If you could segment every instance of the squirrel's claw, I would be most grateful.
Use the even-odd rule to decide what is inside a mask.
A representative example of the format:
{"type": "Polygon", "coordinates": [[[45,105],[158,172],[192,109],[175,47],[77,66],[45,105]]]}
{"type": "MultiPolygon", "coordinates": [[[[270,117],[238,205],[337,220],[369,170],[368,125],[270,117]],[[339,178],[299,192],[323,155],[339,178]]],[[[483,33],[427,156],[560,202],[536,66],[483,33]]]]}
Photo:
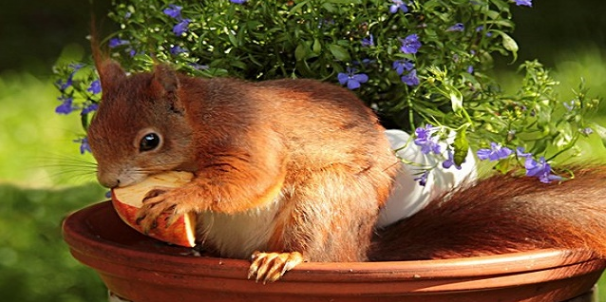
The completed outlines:
{"type": "Polygon", "coordinates": [[[165,223],[166,221],[165,227],[167,227],[174,223],[178,217],[175,212],[176,204],[169,202],[165,195],[168,190],[160,189],[154,189],[147,193],[142,202],[143,206],[138,210],[136,222],[142,229],[145,234],[149,233],[149,231],[158,227],[158,223],[157,218],[166,213],[165,223]]]}
{"type": "Polygon", "coordinates": [[[302,254],[298,252],[282,253],[266,253],[255,251],[251,257],[252,264],[249,269],[248,278],[250,279],[254,276],[257,283],[262,280],[264,284],[268,282],[274,282],[280,279],[285,273],[304,261],[302,254]]]}

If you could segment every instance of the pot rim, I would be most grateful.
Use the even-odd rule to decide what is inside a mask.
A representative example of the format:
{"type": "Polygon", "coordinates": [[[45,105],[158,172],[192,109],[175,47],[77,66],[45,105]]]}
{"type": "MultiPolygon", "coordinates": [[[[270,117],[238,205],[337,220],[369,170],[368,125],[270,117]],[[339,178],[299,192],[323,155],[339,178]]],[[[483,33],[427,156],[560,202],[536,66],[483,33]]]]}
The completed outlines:
{"type": "MultiPolygon", "coordinates": [[[[337,282],[347,275],[343,282],[384,282],[425,279],[474,278],[489,276],[510,275],[525,272],[548,270],[556,267],[575,266],[584,267],[588,270],[600,266],[604,267],[605,260],[597,259],[592,251],[580,249],[542,249],[536,251],[487,256],[438,260],[422,260],[371,262],[332,262],[322,263],[316,262],[302,263],[287,274],[284,279],[304,281],[313,276],[314,282],[330,281],[337,282]]],[[[154,271],[178,274],[214,276],[224,278],[245,279],[250,264],[248,260],[173,254],[168,254],[134,248],[102,237],[94,233],[91,224],[94,215],[110,211],[115,213],[109,201],[95,204],[72,213],[63,222],[63,235],[74,257],[95,269],[104,270],[104,267],[95,267],[90,264],[90,260],[100,260],[150,271],[151,266],[154,271]]],[[[575,270],[575,273],[582,274],[582,270],[575,270]]]]}

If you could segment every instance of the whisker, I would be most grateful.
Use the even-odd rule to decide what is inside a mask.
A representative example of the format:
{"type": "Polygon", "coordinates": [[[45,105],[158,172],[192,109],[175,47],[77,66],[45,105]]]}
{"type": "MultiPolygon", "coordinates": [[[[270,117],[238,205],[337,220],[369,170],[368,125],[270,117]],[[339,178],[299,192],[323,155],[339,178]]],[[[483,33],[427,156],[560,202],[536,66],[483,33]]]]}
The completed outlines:
{"type": "Polygon", "coordinates": [[[35,158],[34,158],[26,169],[33,173],[38,175],[38,177],[57,184],[76,184],[96,181],[97,166],[95,162],[89,159],[75,156],[82,156],[80,155],[76,155],[72,156],[60,154],[49,154],[35,158]]]}

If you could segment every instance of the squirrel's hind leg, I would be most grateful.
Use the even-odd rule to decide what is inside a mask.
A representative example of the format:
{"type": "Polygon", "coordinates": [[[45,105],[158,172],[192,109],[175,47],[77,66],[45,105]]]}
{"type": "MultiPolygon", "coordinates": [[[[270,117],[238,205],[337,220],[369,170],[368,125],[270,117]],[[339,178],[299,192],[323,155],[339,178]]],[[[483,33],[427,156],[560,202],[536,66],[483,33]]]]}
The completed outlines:
{"type": "Polygon", "coordinates": [[[377,167],[361,168],[355,165],[335,164],[317,171],[302,171],[297,175],[289,175],[294,181],[287,180],[283,192],[283,206],[276,215],[276,225],[267,245],[269,251],[290,252],[300,252],[306,261],[323,262],[340,262],[365,261],[380,207],[391,185],[391,174],[377,167]]]}

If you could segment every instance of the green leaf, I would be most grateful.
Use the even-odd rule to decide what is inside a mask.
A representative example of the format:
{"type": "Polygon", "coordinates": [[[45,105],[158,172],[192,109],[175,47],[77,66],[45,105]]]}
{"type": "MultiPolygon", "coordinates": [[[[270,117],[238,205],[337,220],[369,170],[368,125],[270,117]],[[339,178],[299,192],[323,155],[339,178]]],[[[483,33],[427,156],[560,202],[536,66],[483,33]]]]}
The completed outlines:
{"type": "Polygon", "coordinates": [[[344,48],[338,45],[334,44],[329,44],[328,47],[329,50],[336,59],[340,61],[344,61],[346,62],[351,60],[351,58],[349,52],[344,48]]]}
{"type": "Polygon", "coordinates": [[[544,152],[545,151],[547,147],[548,141],[551,141],[551,139],[547,138],[548,139],[543,139],[537,140],[532,148],[531,153],[535,154],[539,154],[544,152]]]}
{"type": "Polygon", "coordinates": [[[606,128],[596,123],[592,123],[591,128],[598,134],[601,139],[603,145],[606,147],[606,128]]]}
{"type": "Polygon", "coordinates": [[[327,12],[332,13],[336,11],[336,10],[335,6],[328,2],[326,2],[322,4],[322,6],[327,12]]]}
{"type": "Polygon", "coordinates": [[[455,87],[451,87],[449,94],[453,111],[456,113],[460,112],[463,108],[463,96],[461,92],[457,89],[455,87]]]}
{"type": "Polygon", "coordinates": [[[322,47],[320,41],[318,39],[314,39],[314,41],[312,47],[312,52],[317,55],[319,55],[321,53],[322,47]]]}
{"type": "Polygon", "coordinates": [[[295,57],[296,61],[300,61],[305,59],[307,52],[305,43],[301,43],[296,47],[295,52],[295,57]]]}
{"type": "Polygon", "coordinates": [[[231,30],[230,30],[226,28],[224,29],[227,34],[230,41],[233,46],[238,47],[239,45],[238,39],[236,37],[231,30]]]}
{"type": "Polygon", "coordinates": [[[247,65],[243,62],[239,60],[232,60],[230,63],[230,65],[236,68],[243,70],[247,70],[247,65]]]}
{"type": "Polygon", "coordinates": [[[508,27],[512,28],[514,27],[514,23],[512,21],[508,20],[504,20],[500,19],[500,20],[489,21],[485,23],[487,24],[491,24],[496,25],[500,27],[508,27]]]}
{"type": "Polygon", "coordinates": [[[454,142],[454,153],[453,158],[456,166],[461,166],[465,159],[469,151],[469,142],[466,137],[466,127],[457,132],[454,142]]]}
{"type": "Polygon", "coordinates": [[[512,63],[517,60],[517,52],[519,48],[515,40],[505,33],[501,31],[501,35],[503,40],[503,45],[505,49],[512,53],[513,57],[513,59],[512,63]]]}
{"type": "Polygon", "coordinates": [[[490,19],[495,20],[493,19],[498,19],[500,15],[500,13],[492,10],[489,10],[486,14],[490,19]]]}
{"type": "Polygon", "coordinates": [[[495,165],[493,169],[497,171],[502,174],[504,174],[511,170],[512,168],[512,163],[510,159],[504,159],[502,160],[501,160],[495,165]]]}
{"type": "Polygon", "coordinates": [[[492,2],[499,10],[500,11],[505,12],[509,12],[509,3],[505,2],[507,1],[497,0],[493,0],[489,1],[492,2]]]}
{"type": "Polygon", "coordinates": [[[361,2],[361,0],[328,0],[326,1],[330,3],[341,4],[360,4],[361,2]]]}
{"type": "Polygon", "coordinates": [[[88,129],[89,121],[88,114],[82,114],[81,117],[81,124],[84,130],[86,131],[88,129]]]}
{"type": "Polygon", "coordinates": [[[300,14],[303,6],[307,5],[309,1],[302,1],[298,3],[291,8],[288,13],[289,15],[293,15],[300,14]]]}

